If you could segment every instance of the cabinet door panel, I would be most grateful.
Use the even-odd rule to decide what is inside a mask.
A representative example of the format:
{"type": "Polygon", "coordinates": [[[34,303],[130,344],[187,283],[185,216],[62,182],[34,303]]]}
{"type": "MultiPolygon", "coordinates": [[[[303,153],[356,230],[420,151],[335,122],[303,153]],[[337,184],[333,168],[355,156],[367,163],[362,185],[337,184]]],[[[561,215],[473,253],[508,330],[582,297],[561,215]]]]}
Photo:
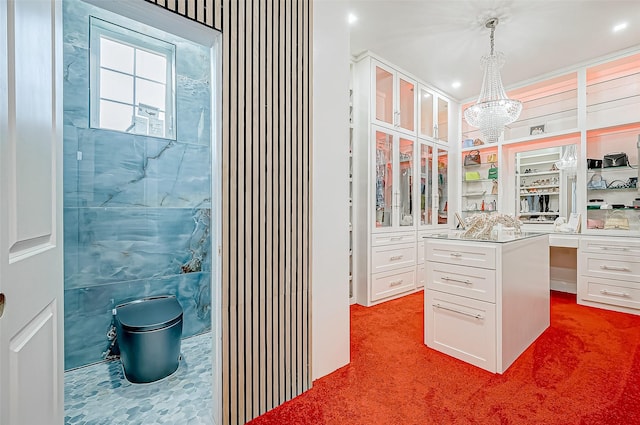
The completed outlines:
{"type": "Polygon", "coordinates": [[[397,190],[398,194],[399,219],[398,223],[401,228],[406,228],[414,226],[414,213],[415,203],[413,199],[414,165],[415,141],[401,137],[399,140],[399,164],[398,169],[399,177],[397,190]]]}
{"type": "Polygon", "coordinates": [[[399,76],[399,87],[398,91],[399,95],[399,109],[398,107],[399,116],[398,125],[403,129],[413,132],[415,131],[415,120],[416,116],[415,111],[415,101],[416,85],[413,81],[409,80],[402,76],[399,76]]]}
{"type": "Polygon", "coordinates": [[[375,99],[374,103],[375,115],[376,120],[390,125],[394,125],[395,112],[394,107],[394,76],[392,72],[376,64],[375,69],[375,99]]]}
{"type": "Polygon", "coordinates": [[[375,132],[375,196],[375,219],[374,224],[375,228],[388,228],[394,226],[393,207],[393,197],[395,192],[393,175],[394,171],[394,136],[385,132],[379,130],[375,132]]]}
{"type": "Polygon", "coordinates": [[[420,183],[420,225],[424,226],[433,224],[433,195],[432,197],[433,187],[432,165],[433,159],[433,147],[424,143],[420,143],[419,161],[420,183]]]}
{"type": "Polygon", "coordinates": [[[430,290],[425,290],[425,341],[426,345],[451,356],[492,372],[496,373],[496,322],[495,305],[493,304],[430,290]]]}
{"type": "Polygon", "coordinates": [[[419,135],[427,137],[434,137],[434,95],[422,87],[419,89],[419,135]]]}

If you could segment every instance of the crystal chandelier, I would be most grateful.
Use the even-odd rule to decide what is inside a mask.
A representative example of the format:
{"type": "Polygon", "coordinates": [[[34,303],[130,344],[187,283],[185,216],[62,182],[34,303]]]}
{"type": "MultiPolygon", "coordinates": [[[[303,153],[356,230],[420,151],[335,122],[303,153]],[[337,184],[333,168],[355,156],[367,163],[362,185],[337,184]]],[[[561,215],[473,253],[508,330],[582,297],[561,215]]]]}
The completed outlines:
{"type": "Polygon", "coordinates": [[[484,76],[480,95],[476,103],[464,111],[465,120],[471,125],[480,129],[486,143],[496,143],[503,132],[505,126],[517,120],[522,110],[522,103],[517,100],[512,100],[507,97],[503,86],[499,69],[504,63],[504,55],[500,52],[494,52],[494,32],[498,22],[498,18],[492,18],[486,21],[485,26],[491,30],[490,39],[490,55],[482,57],[481,62],[484,69],[484,76]]]}
{"type": "Polygon", "coordinates": [[[577,167],[577,158],[576,145],[572,144],[564,147],[563,154],[560,160],[555,163],[556,167],[561,170],[564,171],[567,176],[572,177],[576,175],[577,167]]]}

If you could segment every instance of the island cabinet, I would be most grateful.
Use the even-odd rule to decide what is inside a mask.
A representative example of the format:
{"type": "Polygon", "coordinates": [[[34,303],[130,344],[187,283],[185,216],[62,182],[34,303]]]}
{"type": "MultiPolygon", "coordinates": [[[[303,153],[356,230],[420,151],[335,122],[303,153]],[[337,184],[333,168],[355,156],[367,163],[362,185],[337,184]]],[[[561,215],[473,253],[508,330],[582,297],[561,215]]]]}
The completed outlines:
{"type": "Polygon", "coordinates": [[[429,347],[494,373],[503,373],[550,324],[549,257],[548,235],[540,234],[523,234],[515,236],[501,236],[492,241],[461,239],[460,234],[447,233],[425,236],[425,253],[426,283],[424,294],[425,344],[429,347]]]}

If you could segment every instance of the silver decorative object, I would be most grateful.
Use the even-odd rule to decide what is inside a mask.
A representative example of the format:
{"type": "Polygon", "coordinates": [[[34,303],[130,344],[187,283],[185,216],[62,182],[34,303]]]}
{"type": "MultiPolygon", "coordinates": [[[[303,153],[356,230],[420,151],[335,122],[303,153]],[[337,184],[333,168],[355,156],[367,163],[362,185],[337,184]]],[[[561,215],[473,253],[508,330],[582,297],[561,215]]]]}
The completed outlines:
{"type": "Polygon", "coordinates": [[[482,213],[480,214],[475,214],[469,217],[465,218],[465,231],[460,235],[464,239],[489,240],[493,240],[497,238],[497,235],[494,235],[494,227],[500,224],[501,225],[511,229],[514,234],[519,234],[521,230],[522,222],[511,215],[500,213],[487,214],[482,213]]]}
{"type": "Polygon", "coordinates": [[[485,26],[491,30],[490,41],[490,55],[482,57],[481,62],[484,69],[483,82],[480,95],[476,103],[464,111],[465,120],[471,125],[480,129],[486,143],[496,143],[502,134],[505,126],[517,120],[522,110],[522,102],[508,98],[504,89],[499,69],[504,63],[504,55],[500,52],[494,52],[494,32],[498,22],[498,18],[492,18],[486,21],[485,26]]]}

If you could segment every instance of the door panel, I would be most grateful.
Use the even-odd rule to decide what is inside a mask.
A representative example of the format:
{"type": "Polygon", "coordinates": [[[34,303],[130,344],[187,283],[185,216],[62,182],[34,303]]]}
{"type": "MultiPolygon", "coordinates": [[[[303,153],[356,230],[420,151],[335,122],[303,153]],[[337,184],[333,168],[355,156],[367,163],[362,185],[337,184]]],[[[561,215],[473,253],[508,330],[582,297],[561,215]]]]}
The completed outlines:
{"type": "Polygon", "coordinates": [[[5,296],[5,312],[0,318],[0,425],[43,424],[63,424],[63,410],[62,259],[62,141],[61,2],[52,0],[13,0],[0,3],[0,72],[0,290],[5,296]]]}

